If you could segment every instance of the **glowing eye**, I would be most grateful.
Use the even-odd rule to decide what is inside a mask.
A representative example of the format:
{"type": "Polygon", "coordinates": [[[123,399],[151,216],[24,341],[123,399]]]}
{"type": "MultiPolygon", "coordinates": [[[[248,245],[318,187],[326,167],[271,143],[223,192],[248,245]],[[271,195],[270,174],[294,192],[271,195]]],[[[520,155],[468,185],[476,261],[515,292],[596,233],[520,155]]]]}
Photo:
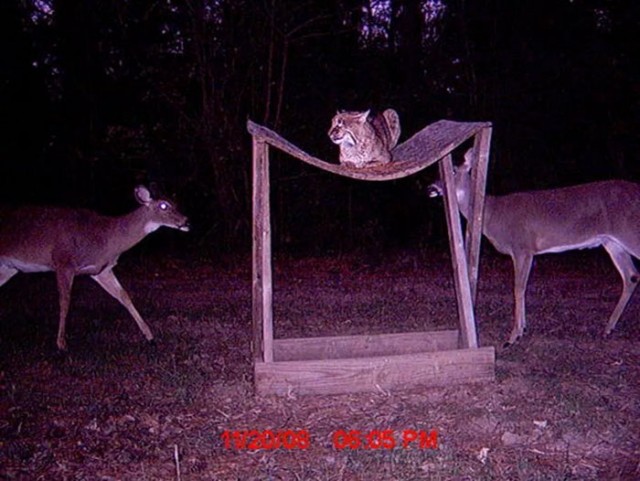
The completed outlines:
{"type": "Polygon", "coordinates": [[[161,202],[159,205],[159,208],[164,211],[165,209],[166,211],[169,207],[169,204],[165,202],[161,202]]]}

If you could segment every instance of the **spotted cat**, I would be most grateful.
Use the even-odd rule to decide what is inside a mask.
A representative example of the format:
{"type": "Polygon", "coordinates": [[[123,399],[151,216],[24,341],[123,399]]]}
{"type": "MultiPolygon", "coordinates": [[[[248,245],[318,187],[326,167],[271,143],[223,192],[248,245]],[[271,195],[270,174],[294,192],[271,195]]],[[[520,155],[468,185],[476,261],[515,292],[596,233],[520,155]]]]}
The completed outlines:
{"type": "Polygon", "coordinates": [[[370,111],[362,112],[339,112],[333,117],[331,128],[328,133],[332,142],[340,146],[340,163],[356,167],[365,167],[372,164],[384,164],[393,160],[390,152],[397,144],[400,134],[400,124],[398,115],[394,109],[388,109],[378,115],[370,116],[370,111]]]}

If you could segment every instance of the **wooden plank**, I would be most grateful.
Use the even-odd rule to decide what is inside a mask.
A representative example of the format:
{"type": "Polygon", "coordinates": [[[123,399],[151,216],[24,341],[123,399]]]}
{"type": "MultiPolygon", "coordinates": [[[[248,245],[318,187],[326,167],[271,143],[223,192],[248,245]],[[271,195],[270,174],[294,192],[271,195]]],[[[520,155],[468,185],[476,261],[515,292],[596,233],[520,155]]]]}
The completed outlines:
{"type": "Polygon", "coordinates": [[[487,122],[458,122],[447,120],[440,120],[429,125],[415,134],[409,139],[395,147],[392,151],[394,161],[421,162],[431,165],[446,156],[463,143],[491,124],[487,122]]]}
{"type": "Polygon", "coordinates": [[[273,131],[249,120],[247,124],[247,129],[251,135],[306,163],[335,174],[356,179],[374,181],[383,181],[402,178],[416,173],[432,165],[481,130],[492,124],[485,122],[457,122],[446,120],[441,120],[429,125],[392,150],[393,162],[386,164],[369,166],[365,168],[359,168],[348,165],[342,165],[337,162],[338,153],[336,149],[336,162],[327,162],[309,154],[273,131]]]}
{"type": "Polygon", "coordinates": [[[416,387],[450,386],[465,383],[494,381],[495,352],[493,346],[484,348],[469,349],[369,358],[278,362],[268,363],[256,362],[254,367],[256,390],[258,395],[287,395],[310,394],[323,395],[358,392],[386,391],[416,387]]]}
{"type": "Polygon", "coordinates": [[[254,137],[253,142],[253,273],[252,306],[254,337],[254,359],[269,362],[273,361],[273,326],[271,246],[269,165],[268,152],[268,144],[254,137]]]}
{"type": "Polygon", "coordinates": [[[274,344],[274,361],[293,361],[327,359],[356,358],[408,354],[446,350],[454,350],[458,348],[459,334],[457,330],[444,330],[442,331],[417,332],[371,335],[338,336],[326,337],[283,339],[275,339],[274,344]]]}
{"type": "Polygon", "coordinates": [[[472,348],[478,347],[477,336],[468,270],[458,204],[455,189],[455,183],[451,155],[449,154],[440,161],[440,173],[444,186],[444,200],[448,231],[454,274],[454,281],[461,334],[461,347],[472,348]]]}
{"type": "Polygon", "coordinates": [[[475,136],[473,149],[474,167],[471,174],[472,175],[471,184],[473,193],[470,198],[469,215],[466,230],[466,241],[468,268],[469,274],[472,300],[475,306],[479,271],[480,244],[481,243],[486,183],[490,145],[492,131],[491,126],[483,129],[475,136]]]}

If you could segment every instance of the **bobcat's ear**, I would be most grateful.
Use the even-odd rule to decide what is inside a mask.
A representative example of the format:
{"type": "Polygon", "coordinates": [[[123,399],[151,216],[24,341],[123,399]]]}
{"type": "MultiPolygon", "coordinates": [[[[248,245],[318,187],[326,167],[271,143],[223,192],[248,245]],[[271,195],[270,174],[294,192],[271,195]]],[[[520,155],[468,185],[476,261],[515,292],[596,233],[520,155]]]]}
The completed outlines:
{"type": "Polygon", "coordinates": [[[370,110],[364,111],[366,112],[361,113],[358,119],[360,123],[365,123],[367,120],[369,116],[370,112],[370,110]]]}

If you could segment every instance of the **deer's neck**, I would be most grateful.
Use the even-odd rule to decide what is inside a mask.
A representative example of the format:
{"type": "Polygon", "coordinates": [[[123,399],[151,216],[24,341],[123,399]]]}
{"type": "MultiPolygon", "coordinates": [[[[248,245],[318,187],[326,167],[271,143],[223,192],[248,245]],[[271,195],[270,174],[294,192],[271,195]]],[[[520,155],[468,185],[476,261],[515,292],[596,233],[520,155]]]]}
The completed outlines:
{"type": "MultiPolygon", "coordinates": [[[[469,174],[457,180],[456,185],[456,193],[460,211],[467,221],[469,219],[470,211],[471,198],[473,194],[471,188],[471,176],[469,174]]],[[[493,196],[486,194],[484,198],[484,207],[482,232],[489,237],[492,238],[488,232],[491,228],[491,221],[496,198],[493,196]]]]}
{"type": "Polygon", "coordinates": [[[120,253],[124,252],[138,243],[148,234],[160,226],[149,225],[146,213],[146,207],[142,206],[137,209],[125,215],[109,219],[110,243],[110,250],[120,253]]]}
{"type": "Polygon", "coordinates": [[[460,210],[463,216],[468,219],[470,207],[471,194],[471,181],[470,174],[468,174],[457,180],[456,185],[456,195],[460,210]]]}

